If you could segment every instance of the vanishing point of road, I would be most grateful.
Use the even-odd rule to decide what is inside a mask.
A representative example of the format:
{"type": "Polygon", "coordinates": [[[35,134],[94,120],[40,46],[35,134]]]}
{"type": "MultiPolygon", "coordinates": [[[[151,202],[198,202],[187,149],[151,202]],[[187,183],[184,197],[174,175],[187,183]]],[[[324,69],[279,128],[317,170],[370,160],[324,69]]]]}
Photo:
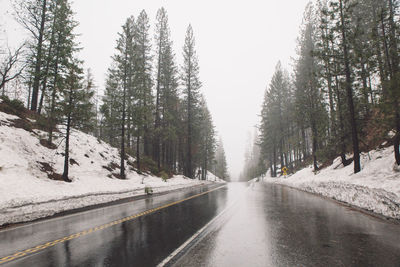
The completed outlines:
{"type": "Polygon", "coordinates": [[[400,224],[368,214],[327,199],[283,186],[264,183],[232,183],[225,185],[208,185],[114,203],[111,205],[83,211],[0,230],[0,266],[175,266],[382,266],[400,266],[400,224]]]}

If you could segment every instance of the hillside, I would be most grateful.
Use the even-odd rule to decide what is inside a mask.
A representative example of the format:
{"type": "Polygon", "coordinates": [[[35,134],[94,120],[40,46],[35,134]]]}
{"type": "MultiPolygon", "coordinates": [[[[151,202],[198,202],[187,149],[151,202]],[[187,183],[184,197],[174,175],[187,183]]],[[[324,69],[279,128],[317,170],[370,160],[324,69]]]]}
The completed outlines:
{"type": "MultiPolygon", "coordinates": [[[[39,129],[35,120],[11,114],[0,112],[0,225],[31,220],[52,215],[59,212],[143,194],[145,186],[151,186],[155,192],[170,190],[202,184],[209,182],[189,179],[183,176],[175,176],[165,181],[148,173],[141,175],[134,170],[134,158],[128,156],[127,163],[127,180],[118,179],[120,157],[118,150],[92,136],[73,129],[70,141],[70,174],[71,184],[60,180],[63,169],[63,159],[64,144],[61,132],[56,133],[54,143],[56,147],[47,146],[44,141],[47,135],[45,131],[39,129]]],[[[0,105],[5,105],[0,98],[0,105]]],[[[216,180],[215,177],[211,177],[212,181],[216,180]]]]}
{"type": "Polygon", "coordinates": [[[313,166],[311,165],[287,177],[274,178],[270,178],[268,172],[264,181],[286,185],[306,191],[335,199],[391,218],[400,219],[400,170],[395,164],[393,152],[393,147],[377,149],[361,155],[361,163],[362,169],[359,173],[353,174],[353,165],[343,166],[339,157],[333,163],[333,164],[316,173],[313,172],[313,166]]]}

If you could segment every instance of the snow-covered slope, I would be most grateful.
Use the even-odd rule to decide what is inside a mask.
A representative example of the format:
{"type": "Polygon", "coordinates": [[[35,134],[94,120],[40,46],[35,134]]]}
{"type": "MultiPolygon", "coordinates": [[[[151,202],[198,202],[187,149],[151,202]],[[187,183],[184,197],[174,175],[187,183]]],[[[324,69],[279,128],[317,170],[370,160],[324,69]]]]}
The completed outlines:
{"type": "Polygon", "coordinates": [[[16,116],[0,112],[0,225],[30,220],[51,215],[62,211],[115,200],[136,195],[144,194],[144,186],[150,186],[157,192],[202,184],[208,182],[189,179],[182,176],[176,176],[164,182],[161,178],[148,175],[139,175],[133,169],[132,164],[135,158],[129,157],[127,164],[127,180],[121,180],[112,174],[118,174],[120,161],[118,150],[92,136],[73,130],[70,142],[70,175],[71,183],[49,179],[58,177],[63,171],[63,159],[64,143],[61,137],[55,139],[56,149],[50,149],[40,144],[40,139],[46,138],[46,133],[39,130],[28,131],[14,126],[20,118],[16,116]]]}
{"type": "Polygon", "coordinates": [[[207,181],[210,181],[220,183],[225,183],[227,182],[223,180],[218,177],[211,172],[209,170],[207,173],[207,181]]]}
{"type": "Polygon", "coordinates": [[[400,220],[400,169],[396,167],[394,159],[393,148],[391,147],[372,151],[367,154],[361,155],[362,171],[356,174],[353,173],[353,164],[343,168],[339,157],[334,161],[332,165],[315,174],[313,172],[312,166],[305,168],[286,178],[264,178],[264,181],[288,185],[297,188],[310,192],[319,194],[377,213],[400,220]]]}

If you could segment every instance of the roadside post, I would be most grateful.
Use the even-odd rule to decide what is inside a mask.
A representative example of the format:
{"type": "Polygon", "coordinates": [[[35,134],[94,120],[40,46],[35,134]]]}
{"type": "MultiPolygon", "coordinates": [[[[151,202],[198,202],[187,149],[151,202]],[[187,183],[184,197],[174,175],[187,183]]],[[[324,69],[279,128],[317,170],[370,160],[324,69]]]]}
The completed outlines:
{"type": "Polygon", "coordinates": [[[285,165],[282,169],[282,172],[285,177],[287,176],[287,172],[288,170],[286,166],[285,165]]]}

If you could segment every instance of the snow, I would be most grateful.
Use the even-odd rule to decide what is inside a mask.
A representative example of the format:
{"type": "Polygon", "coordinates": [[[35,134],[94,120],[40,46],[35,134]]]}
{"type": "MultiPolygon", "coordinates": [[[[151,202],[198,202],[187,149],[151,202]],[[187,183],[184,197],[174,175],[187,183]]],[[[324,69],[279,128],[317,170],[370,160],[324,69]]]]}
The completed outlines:
{"type": "Polygon", "coordinates": [[[253,183],[257,182],[262,181],[262,177],[257,177],[255,178],[254,178],[250,180],[246,181],[249,183],[253,183]]]}
{"type": "Polygon", "coordinates": [[[395,163],[393,149],[393,147],[370,151],[369,153],[361,155],[361,162],[362,168],[361,172],[354,174],[352,164],[345,167],[341,164],[340,158],[335,159],[332,165],[314,174],[312,166],[307,167],[288,177],[274,178],[263,178],[267,182],[281,184],[289,186],[313,193],[332,198],[391,218],[400,219],[400,170],[395,163]]]}
{"type": "Polygon", "coordinates": [[[111,173],[118,174],[120,161],[118,149],[112,147],[106,143],[77,130],[73,130],[70,140],[70,158],[79,164],[70,164],[70,175],[71,183],[49,179],[45,172],[41,170],[42,166],[40,162],[49,163],[56,174],[62,174],[64,161],[64,142],[62,136],[56,136],[54,143],[58,146],[54,150],[47,148],[40,144],[40,139],[47,138],[47,133],[39,130],[27,131],[23,129],[12,127],[12,121],[19,117],[0,112],[0,225],[33,220],[39,218],[49,216],[59,212],[144,194],[145,185],[152,187],[154,193],[199,185],[212,182],[189,179],[181,175],[175,176],[165,182],[160,178],[149,175],[138,175],[128,163],[134,162],[134,158],[129,157],[126,165],[127,180],[116,179],[111,173]],[[111,172],[102,166],[112,167],[112,162],[115,169],[111,172]]]}
{"type": "Polygon", "coordinates": [[[209,171],[207,171],[207,181],[209,181],[219,183],[225,183],[227,182],[223,180],[218,177],[209,171]]]}

